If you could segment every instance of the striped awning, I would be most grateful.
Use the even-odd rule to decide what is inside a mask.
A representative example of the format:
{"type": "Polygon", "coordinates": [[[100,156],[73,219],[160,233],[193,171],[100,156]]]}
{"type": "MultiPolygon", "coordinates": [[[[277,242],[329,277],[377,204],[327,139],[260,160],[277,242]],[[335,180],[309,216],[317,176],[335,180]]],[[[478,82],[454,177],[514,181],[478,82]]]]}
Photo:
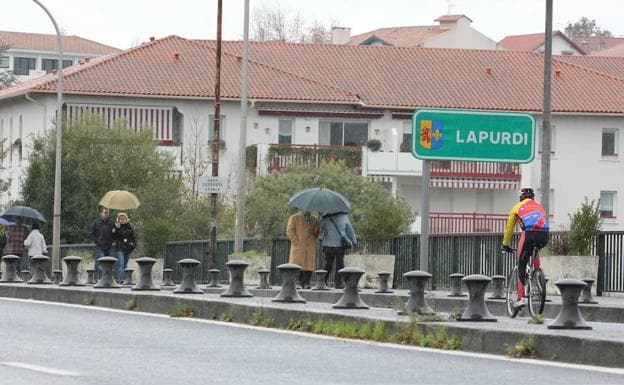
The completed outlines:
{"type": "Polygon", "coordinates": [[[494,189],[517,190],[520,188],[520,182],[517,180],[502,180],[498,179],[490,180],[485,179],[481,180],[477,179],[449,178],[431,178],[430,186],[437,188],[453,188],[476,189],[494,189]]]}
{"type": "Polygon", "coordinates": [[[159,141],[172,140],[173,128],[173,107],[149,106],[138,106],[95,104],[66,103],[66,114],[68,121],[74,121],[78,120],[85,114],[96,114],[101,116],[108,127],[112,127],[116,121],[123,119],[127,122],[128,127],[133,128],[136,132],[148,127],[154,130],[154,139],[159,141]]]}

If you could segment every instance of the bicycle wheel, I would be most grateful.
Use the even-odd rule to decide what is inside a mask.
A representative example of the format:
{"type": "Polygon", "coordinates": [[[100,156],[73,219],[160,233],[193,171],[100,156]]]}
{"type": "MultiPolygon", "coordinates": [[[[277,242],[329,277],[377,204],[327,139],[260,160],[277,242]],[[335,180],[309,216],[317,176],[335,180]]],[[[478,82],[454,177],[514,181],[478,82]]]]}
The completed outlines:
{"type": "Polygon", "coordinates": [[[543,313],[545,304],[546,296],[545,280],[543,271],[539,268],[533,272],[529,283],[528,284],[527,289],[529,294],[528,299],[529,308],[530,314],[534,316],[543,313]]]}
{"type": "Polygon", "coordinates": [[[509,276],[507,280],[507,284],[506,297],[507,295],[506,303],[508,315],[513,318],[517,315],[520,309],[514,308],[514,304],[517,300],[518,286],[518,270],[516,265],[512,271],[509,276]]]}

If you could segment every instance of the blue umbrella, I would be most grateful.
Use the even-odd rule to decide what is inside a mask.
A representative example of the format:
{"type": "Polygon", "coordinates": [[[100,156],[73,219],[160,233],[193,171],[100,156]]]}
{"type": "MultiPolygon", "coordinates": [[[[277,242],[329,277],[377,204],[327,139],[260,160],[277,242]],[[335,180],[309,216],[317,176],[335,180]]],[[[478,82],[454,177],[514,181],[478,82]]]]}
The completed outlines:
{"type": "Polygon", "coordinates": [[[289,205],[293,207],[298,208],[304,211],[315,211],[324,214],[331,214],[341,212],[348,213],[351,209],[351,202],[341,194],[332,190],[324,188],[310,188],[301,191],[293,195],[289,200],[289,205]]]}
{"type": "Polygon", "coordinates": [[[15,222],[18,218],[22,220],[22,223],[30,225],[36,222],[46,223],[46,221],[40,212],[35,209],[25,206],[12,206],[0,215],[0,218],[3,218],[8,221],[15,222]]]}

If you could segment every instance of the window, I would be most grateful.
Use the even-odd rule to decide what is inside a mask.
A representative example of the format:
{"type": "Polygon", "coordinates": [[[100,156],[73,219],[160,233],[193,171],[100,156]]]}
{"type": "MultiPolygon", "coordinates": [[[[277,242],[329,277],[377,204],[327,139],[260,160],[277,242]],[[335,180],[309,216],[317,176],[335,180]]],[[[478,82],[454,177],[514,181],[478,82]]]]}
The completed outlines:
{"type": "Polygon", "coordinates": [[[280,119],[279,122],[278,144],[292,144],[292,129],[293,121],[288,119],[280,119]]]}
{"type": "Polygon", "coordinates": [[[35,58],[14,57],[14,61],[13,72],[16,75],[29,75],[29,70],[35,70],[36,60],[35,58]]]}
{"type": "MultiPolygon", "coordinates": [[[[542,136],[543,128],[541,124],[538,128],[536,135],[535,141],[538,153],[541,154],[542,152],[542,136]]],[[[551,154],[555,154],[556,134],[556,126],[552,125],[551,126],[551,154]]]]}
{"type": "Polygon", "coordinates": [[[411,120],[409,121],[404,121],[403,124],[402,137],[402,141],[400,145],[400,152],[411,152],[412,142],[412,133],[411,120]]]}
{"type": "Polygon", "coordinates": [[[602,156],[618,156],[617,141],[617,129],[602,129],[602,156]]]}
{"type": "MultiPolygon", "coordinates": [[[[41,69],[46,71],[46,73],[50,73],[53,69],[58,69],[58,59],[42,59],[42,67],[41,69]]],[[[63,60],[63,68],[67,68],[73,64],[73,60],[63,60]]]]}
{"type": "Polygon", "coordinates": [[[600,196],[600,214],[601,218],[615,218],[616,216],[615,208],[616,196],[616,191],[601,191],[600,196]]]}
{"type": "MultiPolygon", "coordinates": [[[[226,120],[226,116],[221,114],[220,118],[219,133],[219,139],[220,141],[224,141],[225,135],[226,120]]],[[[209,136],[208,138],[209,142],[214,140],[214,120],[215,116],[210,114],[209,119],[209,136]]]]}
{"type": "Polygon", "coordinates": [[[0,68],[9,68],[9,57],[7,56],[0,56],[0,68]]]}
{"type": "Polygon", "coordinates": [[[320,144],[327,144],[341,146],[360,146],[366,144],[368,137],[368,122],[333,122],[321,121],[319,125],[320,129],[320,144]]]}

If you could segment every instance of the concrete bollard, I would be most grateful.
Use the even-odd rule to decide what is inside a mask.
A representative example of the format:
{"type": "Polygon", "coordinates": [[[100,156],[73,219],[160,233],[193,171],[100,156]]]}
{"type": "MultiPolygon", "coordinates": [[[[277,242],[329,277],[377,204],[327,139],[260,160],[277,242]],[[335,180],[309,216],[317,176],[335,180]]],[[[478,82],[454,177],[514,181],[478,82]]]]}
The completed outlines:
{"type": "Polygon", "coordinates": [[[25,282],[28,282],[31,278],[31,274],[30,270],[21,270],[20,273],[20,279],[25,282]]]}
{"type": "Polygon", "coordinates": [[[484,275],[476,274],[463,277],[462,282],[467,286],[469,293],[469,302],[468,306],[464,311],[458,321],[492,322],[497,322],[497,320],[490,312],[485,303],[485,292],[487,285],[491,282],[491,278],[484,275]]]}
{"type": "Polygon", "coordinates": [[[258,287],[257,285],[257,289],[271,289],[271,286],[269,285],[268,278],[270,271],[266,269],[262,269],[258,271],[258,273],[260,277],[260,283],[258,287]]]}
{"type": "Polygon", "coordinates": [[[209,281],[207,285],[207,287],[222,287],[218,282],[218,278],[220,273],[220,269],[211,269],[208,271],[209,277],[209,281]]]}
{"type": "MultiPolygon", "coordinates": [[[[80,281],[78,271],[78,265],[82,262],[82,258],[78,256],[67,256],[62,259],[65,262],[67,271],[65,278],[58,286],[84,286],[84,284],[80,281]]],[[[95,270],[91,268],[92,272],[91,278],[93,278],[95,270]]]]}
{"type": "Polygon", "coordinates": [[[598,302],[593,297],[591,291],[593,285],[595,281],[595,279],[591,278],[582,278],[581,281],[583,281],[586,285],[586,286],[582,291],[579,303],[584,304],[597,304],[598,302]]]}
{"type": "Polygon", "coordinates": [[[579,296],[582,290],[586,287],[586,283],[580,280],[571,278],[559,279],[555,284],[558,288],[561,294],[562,303],[560,312],[556,319],[548,326],[548,329],[581,329],[590,330],[593,328],[587,324],[581,315],[578,303],[579,296]]]}
{"type": "MultiPolygon", "coordinates": [[[[148,257],[137,258],[136,262],[139,267],[139,282],[130,289],[136,291],[158,291],[161,289],[153,283],[152,274],[153,267],[156,262],[156,259],[148,257]]],[[[125,283],[127,282],[129,276],[127,273],[128,269],[126,269],[126,279],[125,283]]]]}
{"type": "Polygon", "coordinates": [[[464,297],[467,295],[463,293],[462,288],[462,280],[464,277],[464,275],[460,273],[453,273],[449,275],[451,283],[451,291],[449,295],[448,293],[448,297],[464,297]]]}
{"type": "Polygon", "coordinates": [[[59,285],[62,281],[63,280],[62,275],[62,271],[60,270],[54,270],[52,271],[53,275],[53,283],[57,285],[59,285]]]}
{"type": "Polygon", "coordinates": [[[311,290],[330,290],[326,283],[326,280],[328,272],[325,270],[321,269],[314,271],[316,278],[316,283],[314,287],[313,286],[311,290]]]}
{"type": "Polygon", "coordinates": [[[411,271],[403,274],[403,275],[407,280],[410,288],[409,297],[407,304],[407,310],[420,314],[435,314],[435,311],[430,308],[426,302],[424,296],[425,291],[428,282],[432,276],[430,273],[422,271],[411,271]]]}
{"type": "Polygon", "coordinates": [[[6,274],[0,280],[0,282],[7,283],[18,283],[23,282],[21,278],[19,278],[17,271],[18,270],[17,263],[20,258],[15,255],[7,255],[1,258],[1,260],[5,266],[5,270],[6,274]]]}
{"type": "Polygon", "coordinates": [[[379,287],[377,291],[374,292],[376,293],[393,293],[393,291],[389,289],[389,283],[388,281],[391,274],[390,272],[382,271],[383,272],[378,272],[378,277],[379,287]]]}
{"type": "Polygon", "coordinates": [[[182,272],[182,279],[180,285],[172,292],[178,294],[203,294],[203,292],[197,285],[194,276],[196,270],[200,264],[200,261],[190,258],[180,260],[178,263],[182,272]]]}
{"type": "Polygon", "coordinates": [[[221,294],[221,297],[253,297],[253,295],[245,288],[244,283],[244,273],[245,269],[249,266],[249,263],[241,260],[232,260],[226,263],[226,265],[230,272],[230,284],[227,290],[221,294]]]}
{"type": "Polygon", "coordinates": [[[502,275],[495,275],[491,277],[492,281],[492,295],[487,299],[506,299],[505,291],[505,287],[506,277],[502,275]]]}
{"type": "Polygon", "coordinates": [[[96,283],[95,278],[96,273],[95,275],[96,270],[94,269],[88,269],[86,270],[87,274],[87,285],[93,285],[96,283]]]}
{"type": "Polygon", "coordinates": [[[358,285],[360,278],[365,272],[364,270],[354,267],[347,267],[340,270],[339,271],[345,284],[344,292],[340,299],[333,306],[333,308],[363,309],[367,309],[370,307],[365,303],[363,302],[359,294],[358,285]]]}
{"type": "Polygon", "coordinates": [[[100,269],[102,274],[100,278],[93,288],[97,289],[104,288],[122,288],[116,282],[113,275],[115,270],[114,267],[117,262],[117,258],[106,256],[98,259],[100,269]]]}
{"type": "Polygon", "coordinates": [[[305,299],[299,295],[296,289],[296,282],[302,267],[296,264],[288,263],[277,266],[282,280],[282,286],[279,293],[271,300],[272,302],[295,303],[306,303],[305,299]]]}
{"type": "Polygon", "coordinates": [[[173,269],[165,268],[167,269],[163,269],[163,276],[161,285],[162,287],[166,287],[175,286],[175,285],[172,280],[173,269]]]}
{"type": "Polygon", "coordinates": [[[128,268],[124,270],[124,280],[122,281],[122,285],[125,286],[134,286],[135,284],[133,280],[133,274],[134,270],[128,268]]]}
{"type": "Polygon", "coordinates": [[[50,258],[46,256],[42,255],[35,255],[30,258],[30,265],[33,272],[32,277],[26,284],[51,284],[53,283],[48,277],[46,273],[46,268],[50,258]]]}

